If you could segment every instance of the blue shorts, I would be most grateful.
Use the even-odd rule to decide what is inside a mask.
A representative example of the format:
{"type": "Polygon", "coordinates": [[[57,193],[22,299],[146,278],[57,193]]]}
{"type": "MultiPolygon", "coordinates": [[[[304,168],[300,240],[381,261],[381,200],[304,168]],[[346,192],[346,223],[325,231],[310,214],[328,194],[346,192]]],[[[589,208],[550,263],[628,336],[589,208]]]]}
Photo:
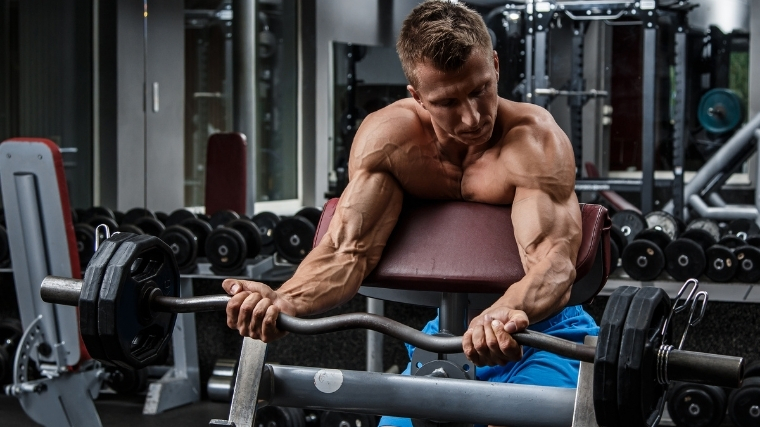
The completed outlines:
{"type": "MultiPolygon", "coordinates": [[[[523,358],[518,361],[508,363],[504,366],[482,367],[476,367],[476,379],[483,381],[573,388],[576,387],[580,362],[560,356],[550,352],[537,349],[523,345],[523,358]]],[[[579,343],[583,343],[584,337],[588,335],[597,336],[599,329],[592,317],[583,310],[582,306],[572,306],[566,308],[555,316],[530,326],[528,329],[540,332],[579,343]]],[[[379,426],[412,427],[411,419],[385,416],[379,421],[379,426]]],[[[437,333],[439,329],[438,316],[425,326],[422,331],[428,334],[437,333]]],[[[413,346],[406,344],[410,359],[414,350],[413,346]]],[[[410,375],[410,363],[402,374],[410,375]]]]}

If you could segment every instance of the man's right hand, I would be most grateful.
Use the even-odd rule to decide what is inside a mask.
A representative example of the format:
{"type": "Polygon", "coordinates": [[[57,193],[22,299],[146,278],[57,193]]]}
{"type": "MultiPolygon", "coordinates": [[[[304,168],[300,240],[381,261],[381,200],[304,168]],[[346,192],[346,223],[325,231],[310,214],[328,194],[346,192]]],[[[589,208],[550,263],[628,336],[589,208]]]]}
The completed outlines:
{"type": "Polygon", "coordinates": [[[237,329],[242,336],[258,339],[264,342],[271,342],[283,336],[287,333],[276,329],[276,321],[281,311],[292,316],[296,316],[296,310],[291,301],[277,293],[268,286],[258,282],[230,279],[226,279],[222,285],[225,291],[232,296],[226,307],[227,319],[227,325],[232,329],[237,329]]]}

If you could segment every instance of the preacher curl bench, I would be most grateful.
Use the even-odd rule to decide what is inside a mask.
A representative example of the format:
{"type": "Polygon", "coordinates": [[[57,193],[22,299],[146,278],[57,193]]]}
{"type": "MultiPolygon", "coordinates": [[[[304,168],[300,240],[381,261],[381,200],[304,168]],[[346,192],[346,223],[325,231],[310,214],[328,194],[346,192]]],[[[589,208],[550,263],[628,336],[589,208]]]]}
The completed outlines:
{"type": "MultiPolygon", "coordinates": [[[[609,298],[596,346],[578,344],[530,331],[513,334],[518,343],[544,349],[582,361],[578,389],[480,382],[472,380],[472,368],[462,355],[460,335],[466,326],[467,310],[488,307],[509,285],[524,276],[511,225],[510,208],[462,202],[407,202],[380,262],[359,291],[365,295],[440,307],[441,334],[432,337],[380,316],[362,313],[307,320],[280,314],[278,328],[295,333],[313,334],[364,327],[399,338],[417,347],[412,364],[418,369],[410,376],[391,374],[265,364],[266,343],[244,338],[229,420],[212,420],[210,425],[254,426],[256,408],[265,405],[335,410],[356,413],[381,414],[444,422],[526,426],[590,425],[653,426],[659,422],[667,386],[671,381],[690,381],[730,387],[740,386],[744,364],[743,358],[690,352],[671,346],[668,326],[674,313],[687,306],[677,298],[674,306],[663,290],[653,287],[621,287],[609,298]]],[[[156,238],[119,233],[104,242],[82,280],[50,276],[41,283],[41,299],[53,303],[79,306],[84,341],[92,357],[123,366],[140,367],[150,363],[169,340],[175,314],[224,309],[230,296],[225,295],[179,298],[179,274],[170,249],[156,238]]],[[[593,298],[605,283],[609,269],[607,212],[600,206],[582,205],[583,237],[576,268],[578,273],[568,304],[581,304],[593,298]]],[[[320,241],[329,225],[337,200],[326,204],[315,241],[320,241]]],[[[695,285],[688,294],[694,308],[699,300],[695,285]]]]}

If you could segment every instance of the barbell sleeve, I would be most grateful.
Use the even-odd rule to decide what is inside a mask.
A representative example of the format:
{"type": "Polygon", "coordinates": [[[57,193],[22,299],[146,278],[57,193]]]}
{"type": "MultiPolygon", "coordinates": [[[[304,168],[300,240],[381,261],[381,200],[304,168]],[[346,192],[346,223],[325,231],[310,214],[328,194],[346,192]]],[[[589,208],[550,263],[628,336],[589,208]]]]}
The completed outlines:
{"type": "MultiPolygon", "coordinates": [[[[381,316],[365,313],[345,314],[315,319],[301,319],[280,312],[276,326],[283,331],[305,335],[312,335],[354,329],[370,329],[401,340],[424,350],[436,353],[462,353],[462,336],[445,337],[429,335],[403,324],[381,316]]],[[[673,349],[668,352],[666,364],[667,378],[671,381],[688,381],[728,387],[740,387],[743,376],[744,359],[739,357],[701,353],[673,349]]],[[[577,343],[534,331],[526,330],[511,335],[518,344],[532,347],[584,362],[595,363],[596,347],[577,343]]],[[[185,313],[224,310],[231,297],[227,295],[217,295],[180,298],[153,294],[148,304],[152,310],[160,312],[185,313]]],[[[74,306],[78,306],[83,280],[48,275],[42,282],[40,293],[43,301],[51,303],[74,306]]]]}

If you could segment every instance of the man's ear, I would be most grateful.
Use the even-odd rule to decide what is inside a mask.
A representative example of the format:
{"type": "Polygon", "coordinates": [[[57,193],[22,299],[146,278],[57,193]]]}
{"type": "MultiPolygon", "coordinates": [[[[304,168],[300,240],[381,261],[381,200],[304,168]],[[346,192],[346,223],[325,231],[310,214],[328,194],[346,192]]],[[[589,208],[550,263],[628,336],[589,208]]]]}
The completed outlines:
{"type": "Polygon", "coordinates": [[[497,82],[498,81],[499,75],[499,70],[500,72],[499,65],[499,61],[498,54],[494,49],[493,54],[494,66],[497,78],[497,82]]]}
{"type": "Polygon", "coordinates": [[[412,85],[407,85],[407,89],[410,93],[415,101],[423,108],[425,108],[425,106],[423,103],[419,93],[412,85]]]}

